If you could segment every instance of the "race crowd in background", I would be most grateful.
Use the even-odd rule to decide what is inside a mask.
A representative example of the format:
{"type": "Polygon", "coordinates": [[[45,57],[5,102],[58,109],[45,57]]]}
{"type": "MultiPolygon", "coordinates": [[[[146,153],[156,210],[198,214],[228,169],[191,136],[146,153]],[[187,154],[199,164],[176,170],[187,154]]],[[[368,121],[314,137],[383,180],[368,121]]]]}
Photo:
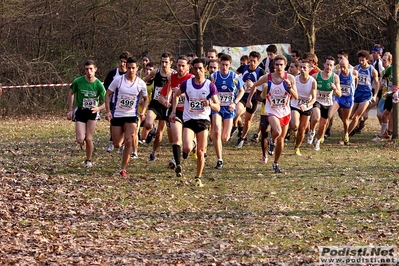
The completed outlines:
{"type": "Polygon", "coordinates": [[[217,159],[215,169],[223,169],[223,143],[228,141],[233,135],[238,134],[236,148],[243,148],[257,110],[260,114],[259,124],[249,141],[260,142],[262,156],[260,161],[265,164],[273,156],[272,168],[275,173],[282,173],[279,164],[285,141],[293,141],[295,145],[295,155],[302,156],[301,147],[304,142],[313,146],[318,152],[324,140],[329,137],[334,117],[337,112],[343,125],[342,145],[349,145],[350,139],[364,128],[370,110],[376,106],[380,132],[372,141],[390,140],[392,136],[392,112],[394,89],[392,85],[392,53],[383,52],[383,47],[377,44],[370,51],[362,50],[357,52],[355,67],[349,63],[348,54],[345,50],[339,50],[335,57],[329,56],[321,60],[322,69],[318,68],[319,62],[317,55],[309,52],[302,54],[297,50],[292,50],[289,61],[286,56],[277,54],[277,48],[274,44],[267,47],[267,58],[261,58],[260,52],[254,51],[241,57],[239,69],[232,69],[231,55],[219,53],[214,49],[208,50],[206,58],[199,58],[193,53],[179,56],[175,62],[172,55],[166,52],[161,54],[158,66],[149,54],[143,54],[139,62],[126,50],[119,55],[119,67],[110,70],[103,83],[96,78],[96,64],[92,59],[85,62],[85,75],[74,80],[68,95],[68,119],[75,121],[76,140],[86,152],[85,167],[92,167],[93,135],[100,111],[105,109],[105,117],[110,123],[110,137],[106,152],[112,152],[116,147],[122,155],[120,177],[127,177],[128,160],[138,158],[138,143],[153,143],[149,160],[155,162],[165,129],[172,148],[169,168],[174,169],[177,177],[182,177],[182,161],[191,155],[197,159],[197,168],[195,176],[195,186],[203,187],[201,178],[207,156],[208,140],[212,141],[217,159]]]}

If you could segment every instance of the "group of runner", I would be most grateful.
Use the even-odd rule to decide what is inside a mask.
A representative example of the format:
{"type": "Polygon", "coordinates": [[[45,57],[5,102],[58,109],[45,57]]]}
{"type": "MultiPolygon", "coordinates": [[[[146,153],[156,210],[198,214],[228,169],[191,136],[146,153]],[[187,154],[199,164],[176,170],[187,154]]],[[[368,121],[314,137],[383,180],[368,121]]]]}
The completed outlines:
{"type": "Polygon", "coordinates": [[[203,186],[201,178],[204,167],[209,137],[214,145],[217,161],[215,169],[223,169],[222,142],[227,142],[238,130],[237,148],[243,148],[256,110],[261,102],[259,127],[251,140],[260,142],[262,150],[261,162],[267,164],[269,155],[275,155],[272,166],[275,173],[282,173],[278,163],[284,147],[284,140],[290,135],[295,143],[295,154],[301,155],[300,148],[307,132],[307,143],[313,144],[316,151],[320,150],[320,145],[329,134],[334,114],[338,111],[343,124],[344,132],[342,140],[344,145],[349,145],[349,137],[360,131],[370,106],[378,104],[378,115],[382,130],[374,141],[390,138],[392,127],[391,111],[392,107],[392,72],[391,68],[392,56],[389,52],[383,54],[382,46],[374,45],[371,58],[368,51],[362,50],[357,53],[359,64],[353,68],[349,63],[348,54],[343,50],[339,51],[337,65],[334,57],[328,56],[323,63],[323,71],[317,68],[318,60],[316,54],[308,53],[301,56],[297,50],[292,51],[290,64],[284,55],[278,55],[276,45],[268,45],[267,50],[268,56],[261,61],[261,55],[255,51],[241,58],[241,66],[235,71],[231,70],[232,58],[227,54],[219,54],[213,49],[208,51],[207,58],[199,58],[194,54],[179,56],[176,62],[176,70],[172,69],[173,58],[170,53],[162,53],[159,69],[155,67],[150,55],[144,54],[140,63],[127,52],[122,52],[119,58],[119,66],[109,72],[103,84],[95,77],[96,63],[89,59],[85,64],[85,75],[74,80],[68,95],[68,118],[76,121],[76,140],[86,152],[85,167],[92,167],[93,142],[92,138],[98,114],[101,110],[106,109],[105,118],[110,121],[110,138],[107,153],[118,147],[123,154],[120,175],[126,178],[129,159],[138,157],[137,150],[139,141],[150,143],[154,136],[153,150],[149,157],[150,161],[156,161],[156,152],[160,145],[166,127],[168,139],[172,146],[172,160],[168,163],[178,177],[182,176],[182,161],[192,152],[197,159],[195,186],[203,186]],[[77,108],[73,110],[75,95],[77,108]],[[268,127],[271,133],[268,140],[268,127]]]}

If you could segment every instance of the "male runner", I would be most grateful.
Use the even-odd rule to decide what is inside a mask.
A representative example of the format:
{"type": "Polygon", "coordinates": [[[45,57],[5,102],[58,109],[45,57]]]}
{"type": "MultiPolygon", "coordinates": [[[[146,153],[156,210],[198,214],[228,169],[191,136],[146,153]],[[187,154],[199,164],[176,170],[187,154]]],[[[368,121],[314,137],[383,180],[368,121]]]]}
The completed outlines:
{"type": "MultiPolygon", "coordinates": [[[[112,81],[116,78],[125,74],[127,70],[126,68],[126,64],[127,58],[131,57],[131,53],[126,51],[123,51],[119,56],[119,64],[118,68],[113,69],[109,71],[104,81],[104,86],[106,90],[107,90],[112,81]]],[[[110,124],[110,137],[107,148],[106,152],[112,152],[114,148],[112,137],[112,127],[110,124]]],[[[110,101],[111,107],[113,106],[114,102],[114,97],[110,97],[110,101]]]]}
{"type": "Polygon", "coordinates": [[[147,82],[154,78],[154,87],[151,100],[148,109],[142,134],[142,139],[146,139],[148,133],[153,127],[155,120],[158,120],[158,128],[156,132],[156,136],[153,145],[153,150],[149,157],[151,162],[155,162],[156,158],[155,153],[159,147],[162,140],[164,129],[165,131],[167,115],[166,114],[167,107],[161,104],[158,100],[160,96],[160,92],[163,87],[168,81],[168,75],[175,71],[171,67],[173,60],[173,56],[169,53],[163,53],[161,56],[161,68],[153,70],[149,75],[144,78],[144,81],[147,82]]]}
{"type": "Polygon", "coordinates": [[[99,111],[104,109],[105,105],[98,106],[99,100],[104,101],[105,97],[105,89],[101,81],[94,76],[97,70],[96,64],[94,60],[87,60],[85,63],[85,75],[77,78],[71,84],[67,99],[68,101],[68,108],[67,119],[70,120],[74,117],[75,124],[76,140],[80,145],[81,149],[86,145],[86,154],[85,167],[92,167],[92,163],[91,161],[94,148],[93,141],[93,134],[95,129],[97,116],[99,111]],[[76,94],[76,108],[74,114],[73,105],[76,94]]]}
{"type": "Polygon", "coordinates": [[[311,64],[307,61],[303,60],[300,64],[300,75],[295,77],[298,96],[298,99],[293,99],[291,102],[291,119],[289,124],[291,129],[296,137],[295,142],[295,154],[301,157],[300,147],[303,141],[305,135],[305,131],[308,126],[310,116],[312,107],[316,100],[317,85],[316,81],[313,77],[309,75],[311,64]]]}
{"type": "Polygon", "coordinates": [[[265,108],[265,112],[268,116],[268,120],[272,130],[272,135],[269,141],[268,150],[269,155],[274,154],[273,170],[277,173],[283,173],[279,166],[278,162],[284,147],[284,138],[288,129],[288,125],[290,120],[290,108],[289,106],[290,98],[298,99],[295,77],[284,71],[287,64],[287,60],[285,56],[281,55],[277,55],[274,59],[274,64],[275,72],[263,76],[253,85],[255,88],[267,82],[267,92],[265,108]]]}
{"type": "Polygon", "coordinates": [[[324,136],[325,130],[328,124],[329,112],[330,109],[333,104],[333,94],[336,94],[339,98],[341,95],[341,90],[340,86],[339,77],[333,72],[335,60],[332,56],[328,56],[325,61],[323,71],[316,73],[312,75],[317,83],[317,88],[316,101],[312,109],[312,113],[310,130],[308,134],[308,144],[314,144],[314,149],[319,152],[320,148],[320,144],[322,139],[324,140],[324,136]],[[316,137],[315,139],[316,132],[315,130],[318,122],[319,126],[316,137]]]}
{"type": "Polygon", "coordinates": [[[201,179],[205,161],[204,160],[204,151],[206,150],[209,124],[210,124],[210,117],[211,109],[218,111],[220,110],[219,100],[217,96],[217,90],[215,85],[210,80],[205,78],[206,64],[206,60],[203,58],[195,58],[192,63],[195,77],[183,82],[180,87],[174,95],[172,111],[169,117],[171,122],[175,122],[177,102],[178,98],[181,94],[185,93],[185,99],[183,115],[183,158],[186,158],[194,146],[193,140],[195,136],[197,140],[197,168],[195,180],[195,184],[198,188],[203,186],[201,179]]]}
{"type": "Polygon", "coordinates": [[[212,132],[213,134],[212,139],[218,160],[215,168],[220,170],[223,166],[222,151],[222,141],[226,142],[229,140],[235,114],[236,105],[240,100],[244,93],[243,82],[239,75],[230,70],[232,60],[231,55],[223,54],[220,59],[220,71],[213,73],[210,77],[211,81],[216,85],[220,104],[220,110],[216,111],[212,110],[212,132]]]}
{"type": "Polygon", "coordinates": [[[127,177],[126,169],[133,149],[133,141],[137,138],[138,130],[138,116],[144,118],[145,113],[148,103],[147,90],[145,82],[137,76],[138,67],[137,62],[133,57],[129,57],[126,64],[127,70],[126,74],[115,79],[110,85],[106,93],[106,119],[111,122],[113,142],[115,147],[120,147],[124,141],[124,147],[122,161],[122,166],[120,172],[121,177],[127,177]],[[139,102],[142,96],[144,99],[143,109],[141,113],[137,113],[139,102]],[[109,100],[114,93],[115,97],[115,103],[111,108],[109,100]]]}

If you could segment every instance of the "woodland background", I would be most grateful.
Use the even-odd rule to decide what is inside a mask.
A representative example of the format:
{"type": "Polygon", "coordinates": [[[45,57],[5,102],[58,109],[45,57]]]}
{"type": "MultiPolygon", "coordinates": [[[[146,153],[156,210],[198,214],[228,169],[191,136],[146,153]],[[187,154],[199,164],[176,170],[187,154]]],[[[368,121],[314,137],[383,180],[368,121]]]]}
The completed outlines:
{"type": "MultiPolygon", "coordinates": [[[[185,54],[191,51],[201,55],[213,45],[232,46],[244,46],[256,44],[281,43],[290,43],[293,49],[298,49],[302,52],[313,51],[321,59],[328,55],[335,56],[338,50],[345,49],[350,53],[351,62],[356,64],[354,56],[359,49],[370,49],[374,43],[382,44],[387,52],[393,48],[389,38],[390,32],[389,17],[390,3],[396,1],[380,0],[337,0],[333,1],[321,0],[309,0],[305,1],[289,0],[260,1],[250,0],[144,0],[90,0],[84,1],[66,0],[0,0],[0,84],[5,85],[39,84],[50,83],[70,83],[76,77],[83,74],[83,62],[89,58],[96,60],[98,64],[97,75],[102,81],[109,70],[116,66],[118,56],[121,51],[128,50],[139,59],[144,52],[151,54],[156,63],[159,59],[159,55],[166,50],[176,55],[185,54]]],[[[47,87],[26,89],[3,89],[3,94],[0,100],[0,115],[5,116],[28,113],[32,114],[53,113],[64,111],[68,87],[47,87]]]]}

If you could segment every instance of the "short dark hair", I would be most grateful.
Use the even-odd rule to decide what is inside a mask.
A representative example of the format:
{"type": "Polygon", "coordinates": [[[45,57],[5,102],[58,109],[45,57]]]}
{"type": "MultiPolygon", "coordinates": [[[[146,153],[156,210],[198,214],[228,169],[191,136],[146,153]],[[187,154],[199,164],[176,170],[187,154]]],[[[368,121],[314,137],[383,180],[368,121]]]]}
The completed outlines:
{"type": "Polygon", "coordinates": [[[325,62],[328,60],[334,61],[335,64],[335,58],[332,56],[327,56],[325,60],[325,62]]]}
{"type": "Polygon", "coordinates": [[[220,61],[229,61],[231,64],[232,60],[232,57],[228,54],[224,54],[220,57],[220,61]]]}
{"type": "Polygon", "coordinates": [[[181,55],[177,58],[177,62],[179,60],[184,60],[188,62],[189,62],[189,60],[187,56],[185,55],[181,55]]]}
{"type": "Polygon", "coordinates": [[[294,60],[290,62],[292,63],[290,64],[294,64],[294,66],[298,68],[300,65],[300,61],[298,60],[294,60]]]}
{"type": "Polygon", "coordinates": [[[202,66],[206,66],[206,59],[202,57],[200,58],[196,58],[192,61],[192,65],[196,64],[201,63],[204,65],[202,66]]]}
{"type": "Polygon", "coordinates": [[[273,44],[269,45],[266,49],[266,52],[270,52],[276,54],[277,54],[277,46],[273,44]]]}
{"type": "Polygon", "coordinates": [[[301,56],[299,50],[298,50],[295,49],[291,51],[291,55],[293,53],[295,53],[297,57],[301,58],[301,56]]]}
{"type": "Polygon", "coordinates": [[[249,57],[254,57],[259,59],[260,61],[261,56],[259,52],[255,51],[251,51],[249,55],[249,57]]]}
{"type": "Polygon", "coordinates": [[[194,58],[198,57],[196,53],[192,52],[189,53],[188,52],[186,56],[189,57],[194,57],[194,58]]]}
{"type": "Polygon", "coordinates": [[[221,56],[225,53],[221,52],[216,55],[218,56],[216,57],[221,58],[221,56]]]}
{"type": "Polygon", "coordinates": [[[345,56],[348,57],[348,52],[347,51],[342,49],[343,50],[339,50],[337,54],[340,54],[345,56]]]}
{"type": "Polygon", "coordinates": [[[155,69],[156,66],[154,62],[150,62],[146,64],[146,68],[149,67],[154,67],[155,69]]]}
{"type": "Polygon", "coordinates": [[[129,64],[132,63],[136,63],[137,65],[137,60],[133,57],[129,57],[128,59],[127,57],[127,62],[125,63],[129,64]]]}
{"type": "Polygon", "coordinates": [[[218,63],[218,59],[211,59],[207,62],[207,66],[211,65],[209,64],[212,63],[218,63]]]}
{"type": "Polygon", "coordinates": [[[92,65],[96,67],[97,66],[95,61],[91,59],[90,59],[86,61],[84,65],[87,66],[92,65]]]}
{"type": "Polygon", "coordinates": [[[126,51],[122,51],[120,55],[119,54],[119,59],[127,59],[132,56],[130,52],[126,51]]]}
{"type": "Polygon", "coordinates": [[[168,52],[165,52],[161,54],[161,58],[169,58],[172,63],[173,60],[173,55],[172,54],[168,52]]]}
{"type": "Polygon", "coordinates": [[[249,59],[248,55],[243,55],[242,57],[241,55],[240,61],[245,60],[246,61],[250,60],[249,59]]]}
{"type": "Polygon", "coordinates": [[[370,53],[368,51],[364,50],[361,50],[357,52],[357,58],[364,57],[368,60],[370,56],[370,53]]]}
{"type": "Polygon", "coordinates": [[[209,50],[208,49],[207,53],[211,52],[215,52],[213,53],[218,54],[217,50],[213,48],[209,50]]]}

